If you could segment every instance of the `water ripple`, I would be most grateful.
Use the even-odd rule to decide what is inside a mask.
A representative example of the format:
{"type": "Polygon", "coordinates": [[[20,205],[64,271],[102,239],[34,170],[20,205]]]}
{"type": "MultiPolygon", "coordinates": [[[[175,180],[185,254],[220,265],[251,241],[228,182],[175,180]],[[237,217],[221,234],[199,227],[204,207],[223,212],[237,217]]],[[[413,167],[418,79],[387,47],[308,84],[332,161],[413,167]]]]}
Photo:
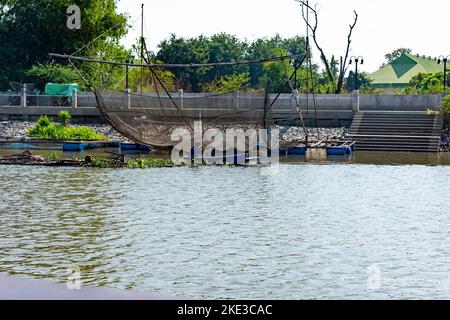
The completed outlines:
{"type": "Polygon", "coordinates": [[[84,284],[162,293],[195,298],[291,299],[346,298],[450,298],[450,249],[446,248],[450,233],[450,213],[445,211],[450,167],[338,165],[282,165],[280,173],[272,177],[261,176],[257,168],[185,168],[142,170],[109,170],[89,169],[0,167],[0,272],[65,282],[67,268],[73,264],[81,267],[84,284]],[[380,287],[372,290],[367,285],[371,266],[380,269],[380,287]]]}

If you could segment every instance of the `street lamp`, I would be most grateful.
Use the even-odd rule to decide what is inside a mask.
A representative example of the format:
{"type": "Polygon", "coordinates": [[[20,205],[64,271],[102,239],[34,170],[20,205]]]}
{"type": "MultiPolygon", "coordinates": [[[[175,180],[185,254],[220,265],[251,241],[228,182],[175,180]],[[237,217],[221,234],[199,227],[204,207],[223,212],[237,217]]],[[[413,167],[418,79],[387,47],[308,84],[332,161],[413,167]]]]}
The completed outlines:
{"type": "Polygon", "coordinates": [[[358,64],[364,64],[364,60],[362,56],[357,56],[359,57],[352,56],[350,59],[349,65],[350,64],[352,64],[354,60],[355,64],[355,91],[358,90],[358,64]]]}
{"type": "Polygon", "coordinates": [[[449,61],[450,55],[446,57],[445,58],[442,54],[438,59],[437,63],[439,64],[443,63],[444,65],[444,91],[446,91],[447,81],[447,62],[449,61]]]}

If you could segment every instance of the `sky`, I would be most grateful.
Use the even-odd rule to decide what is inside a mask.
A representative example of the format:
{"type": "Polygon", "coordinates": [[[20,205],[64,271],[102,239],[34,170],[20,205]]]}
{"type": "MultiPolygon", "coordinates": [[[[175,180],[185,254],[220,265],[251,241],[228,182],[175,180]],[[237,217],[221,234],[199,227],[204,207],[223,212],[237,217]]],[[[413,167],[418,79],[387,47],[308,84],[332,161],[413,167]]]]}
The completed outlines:
{"type": "MultiPolygon", "coordinates": [[[[337,58],[345,53],[349,25],[353,20],[353,9],[359,13],[358,23],[354,31],[351,49],[351,55],[364,57],[364,65],[360,66],[362,71],[375,72],[384,61],[384,55],[400,47],[412,48],[414,54],[418,54],[435,57],[442,55],[450,55],[450,39],[449,34],[450,4],[449,0],[429,0],[425,2],[416,0],[310,0],[311,5],[317,3],[319,14],[318,40],[330,58],[333,53],[337,58]]],[[[195,37],[202,34],[207,36],[222,32],[230,33],[242,39],[252,40],[257,38],[273,36],[277,33],[285,37],[305,35],[306,30],[298,3],[292,0],[164,0],[121,0],[118,4],[119,11],[127,13],[131,16],[132,28],[123,43],[129,47],[139,36],[141,3],[145,4],[144,32],[151,49],[157,51],[157,44],[174,33],[184,37],[195,37]]],[[[318,56],[315,52],[316,61],[318,56]]]]}

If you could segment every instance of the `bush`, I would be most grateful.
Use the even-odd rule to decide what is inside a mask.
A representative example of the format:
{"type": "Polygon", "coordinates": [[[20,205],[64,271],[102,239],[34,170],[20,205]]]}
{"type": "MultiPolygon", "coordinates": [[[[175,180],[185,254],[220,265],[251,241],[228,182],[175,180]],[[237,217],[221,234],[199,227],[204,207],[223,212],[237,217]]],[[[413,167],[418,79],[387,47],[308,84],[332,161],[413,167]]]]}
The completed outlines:
{"type": "Polygon", "coordinates": [[[36,83],[37,87],[43,90],[45,88],[45,84],[49,82],[58,83],[76,83],[80,82],[78,74],[70,67],[57,64],[38,64],[31,67],[26,73],[28,80],[36,83]]]}
{"type": "Polygon", "coordinates": [[[43,127],[41,128],[47,127],[51,125],[51,120],[46,116],[41,116],[38,120],[36,124],[36,126],[43,127]]]}
{"type": "Polygon", "coordinates": [[[35,126],[28,131],[28,135],[31,137],[43,139],[68,140],[107,140],[106,136],[96,133],[92,128],[86,127],[67,127],[61,124],[55,123],[50,120],[47,116],[43,116],[36,122],[35,126]]]}
{"type": "Polygon", "coordinates": [[[445,96],[441,104],[439,109],[439,113],[444,119],[444,123],[446,128],[449,128],[450,126],[450,96],[445,96]]]}
{"type": "Polygon", "coordinates": [[[58,113],[58,117],[59,119],[61,124],[65,126],[67,126],[69,123],[72,117],[70,113],[67,111],[61,111],[58,113]]]}

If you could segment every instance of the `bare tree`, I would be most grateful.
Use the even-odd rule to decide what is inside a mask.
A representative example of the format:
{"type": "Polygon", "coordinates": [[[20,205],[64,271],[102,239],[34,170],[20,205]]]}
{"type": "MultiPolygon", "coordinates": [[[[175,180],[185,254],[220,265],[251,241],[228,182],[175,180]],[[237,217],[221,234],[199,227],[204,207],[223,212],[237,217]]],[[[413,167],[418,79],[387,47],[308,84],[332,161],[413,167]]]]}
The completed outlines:
{"type": "Polygon", "coordinates": [[[342,90],[344,82],[344,78],[348,68],[349,56],[350,49],[352,40],[351,39],[353,32],[358,20],[358,15],[356,11],[354,11],[354,19],[353,23],[349,27],[349,32],[347,38],[347,44],[346,51],[344,57],[341,56],[340,61],[339,76],[338,74],[337,85],[336,80],[331,68],[330,60],[327,57],[323,49],[319,44],[317,37],[318,21],[318,15],[317,4],[313,7],[309,5],[308,1],[300,0],[294,0],[300,4],[302,9],[302,15],[303,19],[307,25],[312,34],[312,38],[316,47],[320,53],[320,58],[325,67],[325,71],[330,82],[336,85],[335,93],[339,94],[342,90]],[[313,13],[312,14],[312,20],[309,19],[309,12],[313,13]]]}

